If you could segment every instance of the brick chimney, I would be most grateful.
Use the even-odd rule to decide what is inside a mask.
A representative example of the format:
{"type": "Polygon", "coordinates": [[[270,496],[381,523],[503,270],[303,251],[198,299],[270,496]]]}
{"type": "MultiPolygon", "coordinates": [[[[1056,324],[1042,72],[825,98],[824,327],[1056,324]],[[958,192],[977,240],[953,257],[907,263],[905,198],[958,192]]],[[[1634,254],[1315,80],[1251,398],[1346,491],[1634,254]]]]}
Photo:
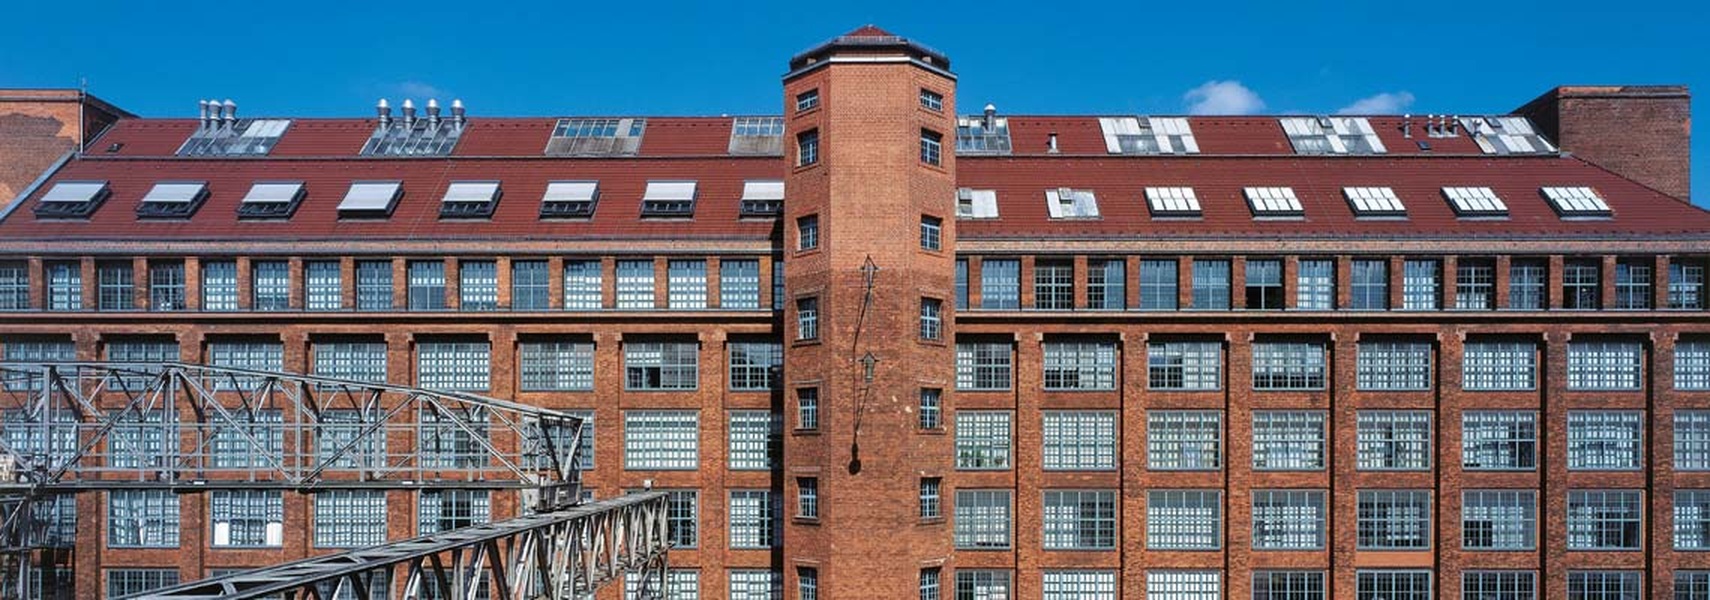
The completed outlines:
{"type": "Polygon", "coordinates": [[[1517,109],[1515,113],[1528,117],[1563,150],[1642,184],[1683,200],[1690,199],[1690,95],[1686,86],[1564,86],[1555,88],[1517,109]]]}

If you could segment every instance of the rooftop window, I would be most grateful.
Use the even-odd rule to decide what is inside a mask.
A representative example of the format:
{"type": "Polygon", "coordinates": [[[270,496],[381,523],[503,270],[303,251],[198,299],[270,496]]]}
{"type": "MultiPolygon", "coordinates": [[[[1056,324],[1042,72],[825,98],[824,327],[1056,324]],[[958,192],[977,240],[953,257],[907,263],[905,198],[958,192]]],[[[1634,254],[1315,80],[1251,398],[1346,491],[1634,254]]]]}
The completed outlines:
{"type": "Polygon", "coordinates": [[[1284,117],[1279,120],[1297,154],[1320,155],[1324,154],[1355,155],[1384,154],[1386,150],[1366,118],[1362,117],[1284,117]]]}
{"type": "Polygon", "coordinates": [[[1147,187],[1145,193],[1153,217],[1198,217],[1202,215],[1202,209],[1194,189],[1190,187],[1147,187]]]}
{"type": "Polygon", "coordinates": [[[982,116],[959,117],[957,121],[956,150],[957,155],[1007,155],[1012,153],[1012,145],[1006,118],[982,116]]]}
{"type": "Polygon", "coordinates": [[[540,213],[541,218],[589,218],[593,216],[599,196],[598,181],[550,181],[542,198],[540,213]]]}
{"type": "Polygon", "coordinates": [[[1486,217],[1505,218],[1508,214],[1508,207],[1489,187],[1445,187],[1441,190],[1459,217],[1486,217]]]}
{"type": "Polygon", "coordinates": [[[784,182],[780,180],[747,180],[744,184],[744,189],[741,201],[740,216],[774,216],[781,213],[785,193],[784,182]]]}
{"type": "Polygon", "coordinates": [[[1112,154],[1132,154],[1141,155],[1164,154],[1198,154],[1199,148],[1186,118],[1146,117],[1112,117],[1099,119],[1108,151],[1112,154]]]}
{"type": "Polygon", "coordinates": [[[155,184],[137,206],[136,213],[139,218],[186,218],[192,215],[206,198],[207,194],[205,182],[163,182],[155,184]]]}
{"type": "Polygon", "coordinates": [[[1587,187],[1543,187],[1540,192],[1549,200],[1559,215],[1565,218],[1575,217],[1582,218],[1609,217],[1613,213],[1603,198],[1594,189],[1587,187]]]}
{"type": "Polygon", "coordinates": [[[496,181],[459,181],[451,183],[442,199],[440,214],[441,218],[490,218],[501,195],[500,183],[496,181]]]}
{"type": "Polygon", "coordinates": [[[728,149],[729,154],[743,155],[781,156],[783,151],[782,142],[785,127],[783,117],[734,117],[728,149]]]}
{"type": "Polygon", "coordinates": [[[305,195],[303,182],[299,181],[255,182],[238,206],[238,217],[243,218],[289,218],[305,195]]]}
{"type": "Polygon", "coordinates": [[[177,156],[258,156],[267,155],[293,122],[287,119],[250,119],[223,121],[217,120],[206,120],[194,131],[177,152],[177,156]]]}
{"type": "Polygon", "coordinates": [[[39,199],[33,211],[38,218],[88,218],[95,210],[110,194],[107,181],[63,181],[57,183],[39,199]]]}
{"type": "Polygon", "coordinates": [[[402,192],[401,181],[354,181],[338,207],[339,217],[384,217],[389,216],[402,192]]]}
{"type": "Polygon", "coordinates": [[[359,153],[363,156],[449,156],[464,131],[464,123],[458,119],[442,119],[437,117],[427,118],[408,117],[401,119],[386,118],[380,122],[359,153]]]}
{"type": "Polygon", "coordinates": [[[1489,117],[1464,117],[1460,119],[1461,124],[1485,154],[1544,154],[1556,152],[1556,148],[1536,130],[1527,118],[1516,116],[1491,116],[1489,117]]]}
{"type": "Polygon", "coordinates": [[[1304,210],[1293,189],[1289,187],[1246,187],[1244,192],[1255,218],[1296,218],[1304,216],[1304,210]]]}
{"type": "Polygon", "coordinates": [[[1066,187],[1045,190],[1048,211],[1052,219],[1097,219],[1099,214],[1096,196],[1093,190],[1067,188],[1066,187]]]}
{"type": "Polygon", "coordinates": [[[995,219],[999,216],[996,201],[996,190],[980,190],[969,188],[959,188],[957,195],[957,217],[964,219],[995,219]]]}
{"type": "Polygon", "coordinates": [[[649,181],[642,201],[641,215],[645,217],[692,217],[697,193],[695,181],[649,181]]]}
{"type": "Polygon", "coordinates": [[[646,118],[563,118],[557,123],[545,151],[547,155],[567,156],[590,155],[633,155],[638,153],[646,123],[646,118]]]}
{"type": "Polygon", "coordinates": [[[1406,211],[1405,207],[1392,188],[1388,187],[1344,187],[1344,194],[1357,217],[1406,217],[1406,211]]]}

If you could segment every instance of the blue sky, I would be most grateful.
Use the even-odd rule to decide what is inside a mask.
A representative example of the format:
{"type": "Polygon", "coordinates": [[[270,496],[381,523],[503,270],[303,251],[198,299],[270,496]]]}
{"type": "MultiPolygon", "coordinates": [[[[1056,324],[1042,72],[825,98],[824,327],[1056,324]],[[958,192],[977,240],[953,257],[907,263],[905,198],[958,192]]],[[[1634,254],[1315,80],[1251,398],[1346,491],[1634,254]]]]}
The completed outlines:
{"type": "MultiPolygon", "coordinates": [[[[10,7],[8,35],[0,36],[0,87],[70,87],[87,78],[92,93],[147,116],[193,116],[198,98],[233,98],[245,115],[367,116],[377,98],[462,98],[472,115],[777,113],[782,110],[778,82],[790,54],[869,22],[947,52],[961,78],[959,93],[963,107],[993,103],[1006,113],[1184,113],[1203,100],[1226,109],[1324,113],[1359,105],[1380,112],[1472,114],[1509,111],[1557,84],[1683,84],[1710,94],[1710,10],[1689,2],[1437,2],[1425,3],[1361,2],[1171,3],[990,0],[982,3],[866,2],[841,6],[799,2],[700,3],[576,2],[199,2],[97,1],[69,4],[36,0],[10,7]]],[[[1700,126],[1694,134],[1694,198],[1710,206],[1710,135],[1700,126]]]]}

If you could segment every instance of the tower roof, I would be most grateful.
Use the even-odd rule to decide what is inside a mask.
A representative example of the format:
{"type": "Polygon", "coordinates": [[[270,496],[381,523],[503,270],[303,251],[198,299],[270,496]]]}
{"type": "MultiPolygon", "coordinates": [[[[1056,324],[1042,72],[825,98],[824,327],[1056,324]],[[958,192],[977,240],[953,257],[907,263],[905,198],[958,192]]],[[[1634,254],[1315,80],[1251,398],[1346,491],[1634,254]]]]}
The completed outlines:
{"type": "Polygon", "coordinates": [[[789,61],[792,73],[813,66],[832,55],[842,53],[869,54],[892,54],[899,51],[920,62],[940,70],[948,71],[950,64],[948,58],[943,53],[918,42],[889,32],[872,24],[867,24],[840,36],[831,39],[796,55],[789,61]]]}

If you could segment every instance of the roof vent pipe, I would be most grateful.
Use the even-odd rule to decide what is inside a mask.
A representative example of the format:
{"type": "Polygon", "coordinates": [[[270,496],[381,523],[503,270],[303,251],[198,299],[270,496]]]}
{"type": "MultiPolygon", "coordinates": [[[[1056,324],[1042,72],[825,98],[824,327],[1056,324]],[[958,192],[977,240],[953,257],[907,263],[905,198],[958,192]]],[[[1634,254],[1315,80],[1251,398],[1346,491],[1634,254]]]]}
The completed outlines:
{"type": "Polygon", "coordinates": [[[995,105],[988,103],[984,108],[984,123],[983,125],[986,131],[992,131],[995,127],[995,121],[996,109],[995,105]]]}
{"type": "Polygon", "coordinates": [[[1048,134],[1048,147],[1047,149],[1048,153],[1054,154],[1059,153],[1058,138],[1058,133],[1053,131],[1048,134]]]}
{"type": "Polygon", "coordinates": [[[440,120],[440,107],[436,99],[428,99],[426,107],[428,121],[430,127],[437,127],[440,120]]]}
{"type": "Polygon", "coordinates": [[[1427,123],[1426,126],[1428,137],[1438,137],[1439,135],[1438,131],[1437,116],[1433,114],[1426,116],[1427,123]]]}
{"type": "Polygon", "coordinates": [[[1413,137],[1412,132],[1411,114],[1403,114],[1403,123],[1402,127],[1405,138],[1411,139],[1413,137]]]}
{"type": "Polygon", "coordinates": [[[402,104],[403,124],[406,127],[412,127],[416,119],[416,109],[411,99],[405,99],[402,104]]]}
{"type": "Polygon", "coordinates": [[[386,99],[382,98],[377,101],[376,108],[379,124],[383,127],[389,126],[391,122],[391,109],[389,103],[386,99]]]}
{"type": "Polygon", "coordinates": [[[209,123],[209,113],[210,103],[206,100],[199,100],[198,104],[199,108],[199,122],[201,127],[206,128],[209,123]]]}
{"type": "Polygon", "coordinates": [[[454,99],[452,103],[451,110],[453,119],[456,126],[461,127],[466,123],[466,111],[464,106],[460,99],[454,99]]]}
{"type": "Polygon", "coordinates": [[[1448,135],[1452,137],[1459,135],[1459,119],[1454,117],[1447,117],[1449,121],[1448,122],[1449,131],[1448,135]]]}
{"type": "Polygon", "coordinates": [[[223,119],[227,125],[231,125],[236,121],[237,109],[237,105],[232,100],[228,98],[223,103],[224,110],[223,119]]]}

